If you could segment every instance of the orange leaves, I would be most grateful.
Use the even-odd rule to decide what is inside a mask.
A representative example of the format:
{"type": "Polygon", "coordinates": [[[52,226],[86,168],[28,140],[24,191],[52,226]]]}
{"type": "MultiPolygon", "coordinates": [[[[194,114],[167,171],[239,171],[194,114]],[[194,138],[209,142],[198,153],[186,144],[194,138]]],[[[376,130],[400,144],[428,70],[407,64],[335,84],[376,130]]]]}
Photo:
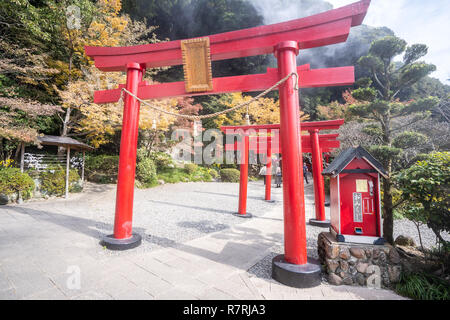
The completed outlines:
{"type": "Polygon", "coordinates": [[[351,116],[348,111],[348,107],[358,102],[352,95],[351,90],[347,90],[342,93],[343,100],[346,102],[342,104],[337,101],[332,102],[327,105],[320,105],[316,107],[320,116],[325,119],[340,119],[345,118],[343,119],[350,120],[351,116]]]}

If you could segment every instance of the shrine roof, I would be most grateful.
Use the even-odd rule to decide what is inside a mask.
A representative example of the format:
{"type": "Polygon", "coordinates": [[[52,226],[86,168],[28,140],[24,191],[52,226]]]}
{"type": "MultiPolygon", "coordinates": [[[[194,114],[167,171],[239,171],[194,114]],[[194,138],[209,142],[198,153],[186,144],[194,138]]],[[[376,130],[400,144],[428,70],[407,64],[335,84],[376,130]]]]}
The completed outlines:
{"type": "Polygon", "coordinates": [[[336,176],[342,172],[353,159],[357,158],[361,158],[365,160],[379,173],[384,177],[387,178],[388,174],[379,161],[372,156],[369,152],[359,145],[357,148],[348,148],[341,152],[332,162],[321,174],[324,175],[336,176]]]}
{"type": "Polygon", "coordinates": [[[46,145],[54,145],[64,147],[69,147],[74,149],[89,150],[94,149],[94,148],[88,145],[78,141],[69,137],[65,137],[48,135],[43,135],[45,136],[38,136],[38,139],[41,144],[46,145]]]}

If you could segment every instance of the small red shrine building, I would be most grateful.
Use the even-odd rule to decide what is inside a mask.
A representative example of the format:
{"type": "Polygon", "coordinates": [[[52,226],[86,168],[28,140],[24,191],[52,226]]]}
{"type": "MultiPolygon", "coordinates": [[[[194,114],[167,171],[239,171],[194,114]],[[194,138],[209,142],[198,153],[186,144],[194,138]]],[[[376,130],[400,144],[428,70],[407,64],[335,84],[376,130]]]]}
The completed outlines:
{"type": "Polygon", "coordinates": [[[382,229],[381,207],[380,194],[380,177],[388,178],[387,173],[380,163],[362,147],[345,149],[321,174],[330,176],[330,213],[331,221],[330,231],[336,238],[337,242],[349,242],[373,244],[384,244],[382,229]]]}

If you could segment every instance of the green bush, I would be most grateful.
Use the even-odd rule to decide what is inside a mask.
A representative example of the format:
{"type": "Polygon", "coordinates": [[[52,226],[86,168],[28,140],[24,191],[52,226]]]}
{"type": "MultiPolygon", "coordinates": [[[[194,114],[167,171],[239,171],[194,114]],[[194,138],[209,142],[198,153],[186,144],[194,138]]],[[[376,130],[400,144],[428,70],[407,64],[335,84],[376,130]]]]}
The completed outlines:
{"type": "MultiPolygon", "coordinates": [[[[65,168],[59,167],[52,168],[48,168],[48,170],[40,173],[41,186],[41,190],[50,195],[55,195],[60,196],[65,194],[66,182],[66,172],[65,168]]],[[[81,179],[76,169],[69,169],[69,192],[75,192],[80,191],[77,182],[81,179]]]]}
{"type": "Polygon", "coordinates": [[[446,232],[450,232],[450,199],[448,195],[450,187],[450,152],[435,152],[430,154],[423,160],[416,163],[407,169],[403,170],[395,177],[395,181],[400,192],[402,200],[404,201],[402,214],[417,224],[426,224],[435,234],[438,239],[445,245],[450,246],[450,242],[443,238],[442,233],[446,232]]]}
{"type": "Polygon", "coordinates": [[[208,182],[212,181],[212,177],[208,169],[204,167],[199,167],[201,166],[193,165],[195,166],[195,170],[189,175],[190,181],[197,182],[201,181],[208,182]]]}
{"type": "Polygon", "coordinates": [[[27,199],[31,197],[35,186],[33,179],[27,174],[20,171],[20,169],[7,167],[9,168],[2,168],[0,171],[0,194],[10,195],[16,193],[21,192],[23,198],[27,199]]]}
{"type": "Polygon", "coordinates": [[[173,160],[170,155],[163,152],[152,152],[150,156],[151,158],[154,162],[156,166],[157,170],[161,170],[165,168],[175,167],[174,166],[173,160]]]}
{"type": "Polygon", "coordinates": [[[88,180],[93,182],[100,183],[114,183],[117,179],[119,159],[119,156],[115,155],[100,155],[96,156],[86,156],[85,167],[86,176],[88,180]]]}
{"type": "Polygon", "coordinates": [[[180,169],[182,168],[166,168],[158,172],[158,180],[162,180],[166,183],[190,182],[198,182],[202,181],[207,182],[212,181],[212,177],[207,168],[196,166],[196,170],[191,174],[187,172],[186,168],[180,169]]]}
{"type": "Polygon", "coordinates": [[[99,155],[97,156],[86,156],[85,163],[85,171],[95,171],[100,172],[106,174],[117,174],[118,170],[119,160],[119,155],[99,155]]]}
{"type": "Polygon", "coordinates": [[[239,170],[230,168],[228,169],[222,169],[220,172],[220,174],[222,182],[239,182],[240,178],[240,174],[239,170]]]}
{"type": "Polygon", "coordinates": [[[184,169],[176,168],[167,168],[158,173],[158,180],[162,180],[166,183],[171,183],[186,182],[190,181],[190,177],[189,176],[184,169]]]}
{"type": "Polygon", "coordinates": [[[401,295],[414,299],[419,300],[450,300],[450,286],[448,282],[435,276],[429,274],[421,273],[403,273],[400,282],[396,286],[395,290],[401,295]]]}
{"type": "Polygon", "coordinates": [[[197,171],[199,167],[196,164],[192,163],[188,163],[184,165],[184,169],[186,170],[188,174],[192,174],[196,172],[197,171]]]}
{"type": "Polygon", "coordinates": [[[153,186],[157,184],[157,177],[156,166],[152,159],[150,158],[144,158],[139,161],[139,162],[136,167],[136,175],[138,180],[142,183],[144,187],[149,187],[153,186]]]}
{"type": "Polygon", "coordinates": [[[214,179],[218,178],[219,177],[219,173],[214,169],[209,169],[208,172],[210,176],[214,179]]]}

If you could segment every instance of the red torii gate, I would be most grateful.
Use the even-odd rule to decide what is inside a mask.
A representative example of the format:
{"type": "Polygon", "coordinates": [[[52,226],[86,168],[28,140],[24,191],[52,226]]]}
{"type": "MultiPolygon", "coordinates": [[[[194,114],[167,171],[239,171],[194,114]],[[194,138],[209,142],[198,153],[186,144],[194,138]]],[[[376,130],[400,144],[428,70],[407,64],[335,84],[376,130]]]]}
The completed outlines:
{"type": "MultiPolygon", "coordinates": [[[[247,152],[245,149],[247,136],[243,136],[243,140],[234,142],[233,144],[225,144],[225,150],[241,151],[241,154],[249,154],[250,150],[257,154],[262,154],[266,156],[266,161],[267,171],[270,172],[272,167],[272,162],[271,158],[272,154],[280,154],[282,153],[276,137],[248,137],[249,143],[247,152]],[[256,145],[253,140],[257,140],[256,145]]],[[[340,146],[339,141],[335,140],[339,134],[329,134],[327,135],[319,135],[320,150],[324,152],[330,152],[340,146]]],[[[246,192],[248,179],[248,164],[242,156],[241,159],[241,167],[240,184],[243,187],[239,190],[246,192]]],[[[304,135],[301,137],[302,153],[312,153],[313,148],[312,148],[309,136],[304,135]]],[[[238,212],[239,216],[245,217],[250,215],[246,210],[246,197],[242,196],[240,191],[239,201],[239,208],[238,212]]],[[[271,175],[267,175],[266,179],[265,196],[265,200],[271,202],[271,175]]]]}
{"type": "MultiPolygon", "coordinates": [[[[267,74],[213,79],[212,90],[194,93],[185,91],[182,83],[148,85],[142,81],[145,70],[149,68],[178,65],[183,64],[182,41],[178,40],[160,43],[128,47],[85,47],[86,54],[95,60],[95,66],[102,71],[127,71],[127,80],[124,87],[131,94],[125,94],[117,190],[114,235],[104,237],[103,243],[110,249],[126,249],[135,247],[141,243],[141,236],[132,233],[132,219],[139,113],[140,103],[134,96],[141,99],[164,98],[171,96],[223,93],[237,91],[261,91],[281,79],[290,77],[279,86],[280,100],[280,128],[281,144],[284,150],[283,177],[285,236],[285,254],[274,258],[273,263],[273,277],[280,282],[297,287],[313,286],[320,283],[320,267],[318,262],[307,259],[305,219],[303,196],[303,180],[300,138],[299,104],[295,81],[290,75],[298,73],[299,87],[311,87],[318,83],[325,85],[348,85],[354,82],[353,67],[335,68],[319,70],[299,70],[296,66],[296,60],[299,50],[345,42],[352,27],[360,25],[366,14],[371,0],[362,0],[353,4],[304,18],[276,24],[218,34],[204,37],[210,44],[210,57],[212,61],[274,53],[278,61],[278,70],[268,70],[267,74]]],[[[116,90],[97,91],[94,97],[94,103],[118,102],[120,91],[116,90]]]]}
{"type": "MultiPolygon", "coordinates": [[[[340,144],[336,139],[338,134],[319,135],[318,132],[322,130],[336,130],[344,123],[344,119],[326,121],[310,122],[303,122],[300,129],[309,131],[310,135],[302,135],[301,139],[302,153],[312,153],[313,174],[315,197],[316,219],[310,219],[310,224],[325,227],[329,227],[329,221],[325,219],[325,197],[323,176],[321,174],[323,167],[322,152],[330,152],[334,149],[339,148],[340,144]]],[[[272,153],[282,153],[278,135],[280,128],[280,124],[271,124],[267,125],[229,126],[221,126],[221,130],[226,134],[236,135],[236,132],[244,134],[244,141],[236,141],[233,146],[225,145],[225,148],[229,150],[241,150],[241,154],[245,157],[248,157],[248,150],[253,150],[260,154],[264,152],[267,156],[267,170],[271,169],[271,157],[272,153]],[[254,133],[258,134],[262,132],[271,134],[271,136],[263,137],[259,136],[254,137],[248,136],[254,133]],[[249,141],[256,140],[256,144],[249,141]]],[[[246,195],[248,175],[248,161],[244,157],[241,162],[240,196],[239,207],[239,214],[246,215],[246,195]]],[[[270,189],[271,177],[268,175],[268,183],[266,180],[266,191],[265,199],[270,201],[270,189]]]]}

